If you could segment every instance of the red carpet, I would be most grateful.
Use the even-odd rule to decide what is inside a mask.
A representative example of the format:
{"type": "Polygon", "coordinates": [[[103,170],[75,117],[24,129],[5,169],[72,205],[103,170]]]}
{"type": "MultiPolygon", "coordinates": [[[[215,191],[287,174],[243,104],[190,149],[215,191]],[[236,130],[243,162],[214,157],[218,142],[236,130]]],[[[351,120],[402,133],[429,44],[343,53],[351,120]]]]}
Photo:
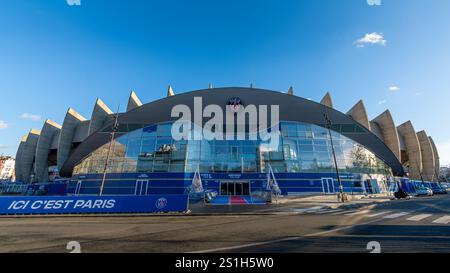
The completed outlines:
{"type": "Polygon", "coordinates": [[[230,199],[230,204],[233,205],[237,205],[248,204],[247,200],[245,199],[240,196],[231,196],[230,199]]]}

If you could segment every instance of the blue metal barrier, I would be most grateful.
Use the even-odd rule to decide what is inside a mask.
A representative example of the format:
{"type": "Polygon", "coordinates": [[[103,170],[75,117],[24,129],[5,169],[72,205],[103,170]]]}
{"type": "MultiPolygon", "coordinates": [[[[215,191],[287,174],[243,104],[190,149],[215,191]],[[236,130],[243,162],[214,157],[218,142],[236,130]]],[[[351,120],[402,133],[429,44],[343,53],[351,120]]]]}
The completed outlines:
{"type": "Polygon", "coordinates": [[[92,213],[146,213],[169,212],[182,212],[187,210],[187,195],[158,195],[136,196],[125,196],[120,196],[16,196],[0,197],[0,215],[27,214],[69,214],[92,213]]]}

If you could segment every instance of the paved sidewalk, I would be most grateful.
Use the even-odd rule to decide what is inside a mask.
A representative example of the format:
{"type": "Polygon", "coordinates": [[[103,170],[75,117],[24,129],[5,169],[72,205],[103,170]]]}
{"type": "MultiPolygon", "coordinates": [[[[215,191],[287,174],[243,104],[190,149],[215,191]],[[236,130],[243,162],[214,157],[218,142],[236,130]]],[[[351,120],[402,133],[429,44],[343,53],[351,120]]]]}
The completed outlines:
{"type": "Polygon", "coordinates": [[[392,200],[392,196],[383,195],[382,194],[369,196],[357,195],[349,196],[350,201],[345,203],[338,202],[336,195],[322,195],[314,194],[316,195],[294,196],[281,197],[276,201],[275,199],[271,204],[263,205],[240,205],[226,206],[228,205],[218,206],[205,205],[202,203],[196,203],[190,205],[191,215],[211,215],[215,214],[240,215],[246,214],[250,215],[267,214],[275,214],[293,211],[296,209],[300,210],[304,208],[308,208],[316,206],[333,209],[342,207],[349,208],[357,208],[383,202],[386,202],[392,200]]]}

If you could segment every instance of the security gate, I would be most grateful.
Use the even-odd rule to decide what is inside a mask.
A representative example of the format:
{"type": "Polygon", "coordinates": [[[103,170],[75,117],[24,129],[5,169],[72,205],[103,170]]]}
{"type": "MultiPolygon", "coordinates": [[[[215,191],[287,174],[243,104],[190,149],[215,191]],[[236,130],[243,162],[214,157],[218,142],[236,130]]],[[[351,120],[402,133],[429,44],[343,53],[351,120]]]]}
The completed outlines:
{"type": "Polygon", "coordinates": [[[322,178],[321,181],[322,181],[322,185],[323,193],[327,194],[331,194],[335,193],[334,179],[332,178],[322,178]]]}
{"type": "Polygon", "coordinates": [[[82,186],[82,182],[80,179],[77,183],[75,190],[75,194],[77,197],[80,193],[80,191],[82,186]]]}
{"type": "Polygon", "coordinates": [[[149,180],[137,180],[135,186],[135,195],[147,195],[148,187],[149,180]]]}

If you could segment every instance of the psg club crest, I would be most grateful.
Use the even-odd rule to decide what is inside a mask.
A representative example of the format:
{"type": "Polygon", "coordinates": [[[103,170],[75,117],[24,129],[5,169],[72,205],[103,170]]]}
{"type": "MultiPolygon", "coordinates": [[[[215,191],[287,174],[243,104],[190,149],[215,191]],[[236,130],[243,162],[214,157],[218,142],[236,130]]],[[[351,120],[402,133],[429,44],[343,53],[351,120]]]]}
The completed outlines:
{"type": "Polygon", "coordinates": [[[236,97],[232,97],[234,98],[230,98],[227,102],[227,107],[228,107],[235,113],[236,113],[242,108],[243,104],[240,98],[236,97]]]}
{"type": "Polygon", "coordinates": [[[163,198],[159,198],[156,202],[155,204],[157,209],[164,209],[162,208],[166,207],[167,203],[167,199],[162,197],[163,198]]]}

